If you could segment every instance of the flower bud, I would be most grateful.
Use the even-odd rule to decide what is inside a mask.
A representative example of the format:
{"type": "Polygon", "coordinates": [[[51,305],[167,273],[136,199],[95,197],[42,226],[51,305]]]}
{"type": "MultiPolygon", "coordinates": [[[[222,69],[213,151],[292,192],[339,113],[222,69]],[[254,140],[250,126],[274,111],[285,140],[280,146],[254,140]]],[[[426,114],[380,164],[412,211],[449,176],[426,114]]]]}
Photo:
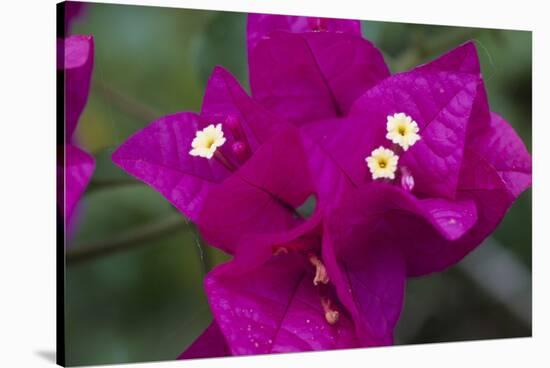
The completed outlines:
{"type": "Polygon", "coordinates": [[[226,117],[225,121],[225,125],[232,134],[236,140],[242,140],[243,138],[243,133],[241,125],[238,117],[234,114],[230,114],[226,117]]]}
{"type": "Polygon", "coordinates": [[[413,190],[415,184],[414,179],[414,178],[408,169],[404,168],[400,171],[402,171],[401,180],[401,184],[402,188],[410,192],[413,190]]]}
{"type": "Polygon", "coordinates": [[[240,141],[237,141],[233,143],[231,147],[233,152],[237,158],[241,163],[245,161],[246,161],[249,156],[249,152],[248,147],[244,142],[240,141]]]}

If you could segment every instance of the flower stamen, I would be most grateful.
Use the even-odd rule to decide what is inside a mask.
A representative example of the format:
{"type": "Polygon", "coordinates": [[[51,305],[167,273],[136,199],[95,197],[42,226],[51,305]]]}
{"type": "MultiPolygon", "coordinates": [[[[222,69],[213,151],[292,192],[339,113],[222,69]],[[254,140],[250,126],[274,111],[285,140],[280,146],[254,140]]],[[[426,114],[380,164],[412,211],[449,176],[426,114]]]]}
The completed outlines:
{"type": "Polygon", "coordinates": [[[275,256],[282,255],[290,253],[289,252],[288,248],[287,248],[283,246],[279,246],[281,247],[276,247],[273,251],[273,255],[275,256]]]}
{"type": "Polygon", "coordinates": [[[324,296],[322,297],[321,298],[321,303],[325,316],[326,321],[331,325],[333,325],[337,323],[339,319],[339,312],[335,307],[332,302],[332,301],[329,297],[325,296],[324,296]]]}
{"type": "Polygon", "coordinates": [[[320,283],[325,284],[327,284],[330,280],[329,276],[323,263],[315,254],[311,253],[307,256],[310,262],[316,269],[315,278],[314,276],[313,284],[316,286],[320,284],[320,283]]]}
{"type": "Polygon", "coordinates": [[[400,145],[405,151],[419,140],[421,139],[420,135],[418,134],[419,130],[418,124],[409,116],[403,113],[396,113],[396,114],[387,116],[387,131],[386,138],[396,144],[400,145]]]}

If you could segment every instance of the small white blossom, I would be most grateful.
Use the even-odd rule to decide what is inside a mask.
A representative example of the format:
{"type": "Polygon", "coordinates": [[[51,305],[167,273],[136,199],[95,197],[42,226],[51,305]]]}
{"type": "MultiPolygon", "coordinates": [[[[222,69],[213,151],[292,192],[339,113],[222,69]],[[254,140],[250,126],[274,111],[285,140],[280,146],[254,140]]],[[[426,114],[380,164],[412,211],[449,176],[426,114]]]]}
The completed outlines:
{"type": "Polygon", "coordinates": [[[420,135],[418,134],[419,128],[416,122],[409,116],[403,113],[397,113],[387,117],[387,133],[386,138],[390,140],[394,143],[400,145],[405,151],[419,140],[421,139],[420,135]]]}
{"type": "Polygon", "coordinates": [[[372,175],[372,178],[375,179],[383,178],[394,179],[399,157],[391,150],[380,146],[380,147],[372,151],[371,155],[365,159],[372,175]]]}
{"type": "Polygon", "coordinates": [[[200,131],[197,131],[196,135],[191,144],[192,148],[188,153],[192,156],[196,156],[203,157],[208,159],[212,158],[217,148],[222,146],[226,140],[223,133],[221,124],[218,124],[215,126],[212,124],[200,131]]]}

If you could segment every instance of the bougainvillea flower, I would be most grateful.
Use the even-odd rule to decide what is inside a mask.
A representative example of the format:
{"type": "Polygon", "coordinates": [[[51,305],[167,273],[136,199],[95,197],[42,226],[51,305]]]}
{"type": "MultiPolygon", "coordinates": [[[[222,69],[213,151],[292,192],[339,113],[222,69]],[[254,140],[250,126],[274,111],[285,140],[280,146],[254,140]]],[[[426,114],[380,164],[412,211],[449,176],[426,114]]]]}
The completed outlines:
{"type": "MultiPolygon", "coordinates": [[[[87,186],[95,167],[95,160],[91,155],[77,147],[72,140],[80,116],[87,102],[93,66],[94,45],[92,36],[78,36],[69,37],[59,42],[63,43],[59,50],[63,52],[58,58],[59,62],[58,69],[63,72],[65,91],[65,144],[64,148],[65,156],[65,164],[60,164],[59,173],[64,173],[64,196],[59,196],[59,200],[65,203],[58,203],[66,219],[70,219],[76,204],[87,186]]],[[[63,185],[63,178],[58,184],[63,185]]]]}
{"type": "MultiPolygon", "coordinates": [[[[300,132],[292,126],[279,123],[279,131],[270,132],[277,123],[266,125],[265,112],[245,95],[228,73],[217,68],[208,84],[201,115],[182,113],[161,118],[129,138],[113,155],[113,160],[127,171],[156,188],[197,224],[203,237],[208,243],[236,256],[233,262],[215,270],[207,277],[211,284],[207,289],[214,314],[220,317],[183,356],[201,356],[200,349],[212,343],[201,341],[216,339],[218,329],[223,332],[224,340],[229,339],[237,321],[224,323],[224,311],[218,309],[224,304],[215,300],[225,293],[231,295],[238,290],[226,283],[236,277],[242,278],[237,283],[244,287],[251,273],[265,268],[268,283],[279,273],[288,275],[273,292],[273,298],[279,298],[279,312],[273,315],[268,303],[258,303],[259,323],[265,318],[272,318],[271,331],[284,315],[284,302],[296,300],[292,291],[293,283],[302,280],[304,285],[297,297],[311,298],[312,310],[305,308],[290,311],[306,316],[300,328],[329,328],[325,316],[327,312],[336,313],[336,303],[326,295],[324,305],[313,282],[316,278],[316,269],[322,267],[322,261],[317,259],[317,267],[310,263],[313,256],[305,255],[306,250],[299,239],[304,234],[313,233],[320,223],[322,211],[318,210],[308,219],[301,218],[295,211],[313,192],[305,151],[302,145],[300,132]],[[203,129],[215,130],[218,123],[226,131],[225,140],[210,159],[190,154],[193,140],[208,141],[203,129]],[[247,140],[249,155],[242,157],[234,150],[234,144],[247,140]],[[272,257],[279,247],[293,253],[281,263],[272,257]],[[218,151],[224,156],[220,159],[215,158],[218,151]],[[312,277],[307,280],[303,277],[306,273],[312,277]]],[[[338,317],[340,323],[332,329],[332,335],[320,340],[321,335],[312,335],[311,348],[328,348],[357,346],[353,325],[343,309],[338,317]]],[[[228,341],[228,348],[232,354],[249,354],[266,350],[258,350],[260,340],[243,345],[243,341],[228,341]]],[[[302,336],[302,332],[276,342],[272,351],[293,351],[305,349],[304,344],[293,346],[293,340],[302,336]]],[[[219,346],[207,354],[223,354],[226,348],[219,346]]],[[[320,255],[320,241],[316,240],[316,249],[320,255]]],[[[317,282],[322,283],[326,279],[319,274],[317,282]]],[[[250,303],[255,303],[255,297],[251,295],[250,303]]],[[[265,283],[265,290],[271,287],[265,283]]]]}
{"type": "MultiPolygon", "coordinates": [[[[373,345],[374,341],[365,342],[356,336],[355,325],[346,311],[337,300],[334,286],[324,284],[329,281],[323,271],[325,262],[322,258],[320,230],[323,211],[319,207],[309,219],[302,219],[295,211],[314,191],[309,172],[307,156],[299,131],[266,111],[248,97],[233,78],[221,68],[216,68],[208,83],[201,114],[183,113],[163,117],[132,136],[113,153],[113,160],[124,169],[160,191],[179,209],[197,224],[205,241],[235,256],[232,262],[209,274],[207,291],[217,322],[200,338],[208,340],[216,337],[220,330],[228,343],[227,347],[232,354],[250,354],[269,351],[292,351],[373,345]],[[245,285],[246,280],[255,280],[249,276],[255,272],[265,274],[264,289],[268,290],[277,273],[286,275],[272,295],[280,303],[278,313],[267,303],[261,302],[261,295],[251,295],[249,302],[257,307],[258,319],[253,323],[269,325],[273,343],[259,347],[262,340],[254,341],[230,340],[239,318],[233,320],[220,309],[224,304],[218,300],[225,295],[229,297],[239,290],[232,285],[245,285]],[[190,155],[193,141],[199,137],[200,145],[211,148],[220,135],[212,134],[212,140],[201,134],[207,128],[214,129],[220,123],[224,139],[210,158],[190,155]],[[294,324],[289,326],[281,318],[285,316],[284,306],[287,302],[297,306],[288,310],[296,314],[294,324]],[[278,324],[287,337],[275,335],[273,329],[278,324]],[[247,142],[244,156],[236,143],[247,142]],[[298,293],[292,293],[295,282],[303,284],[298,293]],[[304,334],[309,334],[309,342],[297,343],[304,334]],[[299,306],[303,297],[312,307],[299,306]],[[296,332],[284,330],[296,327],[296,332]],[[328,323],[327,313],[333,324],[328,323]]],[[[186,356],[199,356],[201,347],[209,345],[198,340],[186,356]]],[[[220,354],[226,351],[223,346],[210,354],[220,354]]],[[[250,285],[250,294],[254,291],[254,285],[250,285]]]]}
{"type": "MultiPolygon", "coordinates": [[[[355,342],[363,346],[392,343],[391,333],[401,309],[405,275],[417,275],[440,270],[454,264],[492,232],[515,198],[530,185],[530,157],[520,139],[502,119],[489,111],[474,44],[468,43],[425,66],[387,78],[355,100],[346,117],[315,124],[313,137],[320,142],[323,149],[314,153],[326,156],[326,161],[335,162],[328,174],[339,175],[351,184],[335,210],[328,213],[323,235],[322,259],[339,301],[355,325],[355,342]],[[383,146],[392,152],[391,158],[378,157],[379,168],[395,163],[389,183],[380,181],[363,161],[383,146]],[[390,162],[396,151],[401,157],[400,163],[390,162]]],[[[280,295],[265,294],[265,286],[275,284],[268,276],[265,285],[260,281],[248,285],[248,280],[262,280],[260,275],[270,275],[276,262],[271,260],[254,273],[239,277],[234,275],[236,266],[225,265],[207,278],[207,289],[218,327],[225,338],[226,347],[235,354],[251,354],[284,350],[272,342],[282,327],[287,332],[286,315],[277,321],[277,312],[265,312],[270,307],[261,305],[260,300],[283,300],[284,306],[293,305],[294,295],[287,298],[283,287],[280,295]],[[274,330],[258,331],[266,328],[264,324],[279,326],[274,330]],[[239,321],[249,323],[245,329],[239,321]]],[[[292,351],[307,334],[298,327],[293,330],[295,341],[286,351],[292,351]]],[[[313,339],[319,342],[330,333],[313,339]]],[[[304,344],[300,349],[308,350],[312,347],[304,344]]],[[[294,269],[288,263],[281,268],[294,269]]]]}
{"type": "Polygon", "coordinates": [[[340,128],[322,142],[324,150],[354,184],[355,188],[330,216],[335,218],[329,234],[341,234],[331,239],[337,259],[348,253],[358,252],[351,244],[357,242],[362,247],[373,242],[380,246],[397,246],[405,258],[407,275],[419,275],[442,270],[456,263],[485,239],[495,228],[518,195],[531,185],[531,162],[529,153],[513,129],[499,116],[490,112],[480,72],[477,54],[473,43],[466,43],[431,63],[388,78],[369,90],[355,101],[347,117],[340,120],[340,128]],[[417,124],[419,138],[406,150],[388,137],[389,119],[401,113],[417,124]],[[382,146],[399,156],[394,178],[380,180],[363,161],[382,146]]]}
{"type": "Polygon", "coordinates": [[[158,190],[194,222],[207,242],[234,256],[230,262],[219,266],[208,274],[204,285],[215,320],[180,358],[269,353],[389,345],[401,310],[406,277],[437,271],[454,264],[492,232],[515,198],[530,185],[530,157],[521,141],[503,119],[489,111],[474,44],[466,44],[431,63],[391,77],[379,51],[361,37],[356,22],[252,15],[248,22],[248,47],[252,100],[226,71],[217,67],[208,82],[201,114],[181,113],[163,117],[130,137],[112,156],[116,164],[158,190]],[[298,208],[313,194],[317,200],[316,211],[307,219],[298,214],[298,208]]]}

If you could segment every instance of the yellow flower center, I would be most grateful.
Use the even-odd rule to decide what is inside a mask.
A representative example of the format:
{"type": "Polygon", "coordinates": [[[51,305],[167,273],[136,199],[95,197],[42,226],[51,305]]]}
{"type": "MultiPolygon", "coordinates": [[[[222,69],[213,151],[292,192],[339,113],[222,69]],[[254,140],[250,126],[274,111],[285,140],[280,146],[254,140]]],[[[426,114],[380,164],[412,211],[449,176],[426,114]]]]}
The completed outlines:
{"type": "Polygon", "coordinates": [[[215,143],[215,139],[212,137],[208,137],[205,142],[205,146],[207,149],[211,149],[212,145],[215,143]]]}
{"type": "Polygon", "coordinates": [[[392,141],[393,143],[398,144],[406,151],[410,147],[416,143],[422,137],[418,134],[419,130],[417,123],[409,116],[403,113],[397,113],[387,117],[387,131],[386,138],[392,141]]]}
{"type": "Polygon", "coordinates": [[[330,298],[329,298],[325,296],[321,298],[321,305],[325,314],[325,318],[327,322],[331,325],[333,325],[337,323],[339,319],[339,312],[338,310],[330,298]]]}
{"type": "Polygon", "coordinates": [[[327,272],[325,267],[323,263],[315,254],[311,253],[312,254],[309,254],[308,258],[310,262],[316,269],[315,278],[314,276],[313,284],[316,286],[321,283],[323,284],[327,284],[330,280],[327,272]]]}
{"type": "Polygon", "coordinates": [[[192,148],[188,153],[192,156],[197,156],[209,159],[211,159],[218,147],[220,147],[225,143],[226,139],[222,130],[221,124],[218,124],[215,126],[212,124],[201,130],[197,131],[196,135],[191,144],[192,148]]]}

